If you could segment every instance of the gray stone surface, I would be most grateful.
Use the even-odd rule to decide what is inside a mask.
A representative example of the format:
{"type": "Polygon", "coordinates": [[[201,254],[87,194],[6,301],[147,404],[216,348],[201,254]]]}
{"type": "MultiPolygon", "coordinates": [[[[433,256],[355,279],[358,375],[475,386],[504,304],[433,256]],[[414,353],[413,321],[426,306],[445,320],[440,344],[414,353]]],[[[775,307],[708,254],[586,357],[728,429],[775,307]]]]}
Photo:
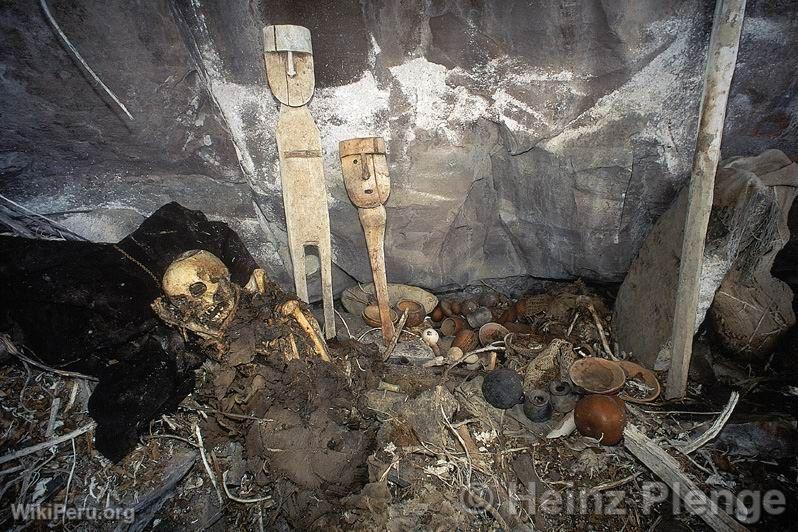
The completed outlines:
{"type": "MultiPolygon", "coordinates": [[[[264,2],[192,0],[116,3],[51,1],[52,12],[89,63],[136,117],[127,126],[88,83],[58,43],[35,2],[3,3],[0,7],[0,128],[0,192],[39,212],[51,214],[77,232],[98,240],[115,240],[162,204],[172,199],[230,223],[241,234],[254,256],[285,287],[291,286],[274,134],[278,108],[265,83],[259,30],[268,23],[303,24],[312,30],[318,89],[310,107],[322,133],[338,292],[354,280],[371,280],[363,234],[341,181],[337,141],[355,136],[383,135],[388,143],[392,182],[386,253],[389,280],[437,288],[488,278],[523,276],[621,281],[651,224],[667,208],[689,172],[712,2],[645,0],[511,2],[507,1],[279,0],[264,2]]],[[[753,155],[767,146],[798,154],[795,117],[798,62],[798,2],[749,1],[724,138],[724,155],[753,155]]]]}

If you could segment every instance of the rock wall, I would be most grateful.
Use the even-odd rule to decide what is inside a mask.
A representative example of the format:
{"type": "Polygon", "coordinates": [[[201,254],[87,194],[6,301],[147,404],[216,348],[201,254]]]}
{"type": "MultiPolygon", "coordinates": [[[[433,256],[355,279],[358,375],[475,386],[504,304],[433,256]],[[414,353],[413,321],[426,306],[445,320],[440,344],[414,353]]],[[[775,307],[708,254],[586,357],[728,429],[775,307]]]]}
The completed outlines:
{"type": "MultiPolygon", "coordinates": [[[[58,218],[76,232],[97,240],[116,240],[162,204],[172,199],[232,224],[254,255],[284,287],[291,286],[274,132],[278,109],[265,81],[260,34],[264,24],[302,24],[312,31],[318,90],[309,106],[322,133],[337,289],[371,278],[362,231],[343,186],[336,148],[340,139],[381,134],[388,143],[392,182],[386,252],[389,280],[437,288],[489,278],[524,276],[621,281],[651,224],[667,208],[689,173],[713,2],[648,0],[511,2],[502,0],[291,0],[214,2],[207,0],[111,3],[52,1],[51,10],[77,48],[136,118],[127,124],[86,81],[54,37],[35,2],[6,3],[0,6],[1,57],[0,192],[32,209],[58,218]]],[[[798,2],[750,0],[724,135],[724,155],[756,154],[768,147],[798,154],[796,98],[798,91],[798,2]]]]}

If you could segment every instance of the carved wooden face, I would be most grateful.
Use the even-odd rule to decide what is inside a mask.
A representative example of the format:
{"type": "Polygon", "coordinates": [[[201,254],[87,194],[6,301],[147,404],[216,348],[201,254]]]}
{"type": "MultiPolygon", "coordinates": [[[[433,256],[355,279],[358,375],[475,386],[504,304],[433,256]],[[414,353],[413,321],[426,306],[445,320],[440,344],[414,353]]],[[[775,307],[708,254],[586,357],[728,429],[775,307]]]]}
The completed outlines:
{"type": "Polygon", "coordinates": [[[268,83],[273,94],[281,103],[294,107],[306,105],[313,95],[315,84],[314,67],[310,32],[307,28],[291,25],[274,25],[263,28],[264,51],[268,83]]]}
{"type": "Polygon", "coordinates": [[[339,151],[344,182],[349,198],[357,208],[373,208],[385,203],[390,193],[390,181],[384,140],[380,137],[369,137],[345,140],[340,142],[339,151]]]}

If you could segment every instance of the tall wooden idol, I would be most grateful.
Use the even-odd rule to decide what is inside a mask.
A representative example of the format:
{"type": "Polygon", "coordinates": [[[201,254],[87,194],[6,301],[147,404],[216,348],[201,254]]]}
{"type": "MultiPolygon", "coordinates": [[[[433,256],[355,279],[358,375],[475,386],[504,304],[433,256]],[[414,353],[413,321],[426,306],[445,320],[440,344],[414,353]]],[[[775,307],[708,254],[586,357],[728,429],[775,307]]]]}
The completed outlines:
{"type": "Polygon", "coordinates": [[[345,186],[350,200],[358,209],[359,219],[364,230],[372,271],[384,340],[387,345],[395,335],[394,325],[391,319],[384,254],[384,239],[386,224],[386,212],[384,206],[390,193],[390,183],[384,138],[378,137],[368,137],[340,141],[339,152],[345,186]]]}
{"type": "Polygon", "coordinates": [[[316,246],[320,260],[321,282],[324,311],[325,335],[327,339],[335,337],[335,325],[333,305],[330,225],[323,168],[321,144],[319,131],[306,105],[313,96],[315,85],[314,67],[310,31],[305,27],[290,25],[272,25],[264,28],[263,32],[266,73],[271,91],[280,103],[280,111],[276,133],[289,248],[297,297],[308,303],[308,293],[306,273],[306,246],[316,246]]]}

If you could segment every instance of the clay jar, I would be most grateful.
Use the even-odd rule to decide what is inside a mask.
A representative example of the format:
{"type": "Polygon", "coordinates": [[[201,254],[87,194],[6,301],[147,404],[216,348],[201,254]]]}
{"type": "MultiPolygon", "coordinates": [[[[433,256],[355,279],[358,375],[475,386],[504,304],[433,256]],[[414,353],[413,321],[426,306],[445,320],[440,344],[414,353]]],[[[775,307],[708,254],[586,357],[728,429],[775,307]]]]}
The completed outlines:
{"type": "Polygon", "coordinates": [[[459,314],[459,304],[455,301],[451,299],[447,298],[440,301],[439,305],[444,316],[449,317],[459,314]]]}
{"type": "Polygon", "coordinates": [[[491,311],[486,307],[478,307],[477,309],[466,316],[466,319],[469,325],[474,329],[478,329],[485,324],[490,322],[493,318],[491,311]]]}
{"type": "Polygon", "coordinates": [[[469,329],[463,329],[455,335],[455,337],[452,343],[452,347],[458,347],[465,353],[474,350],[479,345],[478,334],[469,329]]]}
{"type": "Polygon", "coordinates": [[[467,316],[477,310],[479,306],[475,300],[471,299],[465,299],[459,306],[459,313],[464,316],[467,316]]]}
{"type": "Polygon", "coordinates": [[[430,313],[430,317],[435,323],[440,322],[444,319],[445,315],[440,303],[433,309],[434,310],[430,313]]]}
{"type": "Polygon", "coordinates": [[[555,411],[562,413],[573,411],[578,397],[572,392],[572,387],[568,382],[562,381],[553,381],[549,383],[548,389],[551,396],[552,405],[555,411]]]}
{"type": "Polygon", "coordinates": [[[523,409],[525,414],[530,421],[537,422],[544,422],[549,420],[553,414],[553,409],[549,393],[543,390],[535,389],[526,393],[526,395],[523,409]]]}
{"type": "Polygon", "coordinates": [[[504,310],[498,319],[498,322],[503,324],[516,322],[517,318],[517,314],[515,306],[511,306],[504,310]]]}
{"type": "Polygon", "coordinates": [[[445,336],[449,337],[454,336],[459,332],[463,330],[468,328],[466,323],[464,319],[458,316],[452,316],[443,320],[440,327],[440,332],[445,336]]]}
{"type": "Polygon", "coordinates": [[[596,439],[606,445],[614,445],[620,442],[627,419],[625,403],[616,396],[598,395],[588,395],[578,401],[574,410],[574,421],[577,429],[582,435],[596,439]]]}

